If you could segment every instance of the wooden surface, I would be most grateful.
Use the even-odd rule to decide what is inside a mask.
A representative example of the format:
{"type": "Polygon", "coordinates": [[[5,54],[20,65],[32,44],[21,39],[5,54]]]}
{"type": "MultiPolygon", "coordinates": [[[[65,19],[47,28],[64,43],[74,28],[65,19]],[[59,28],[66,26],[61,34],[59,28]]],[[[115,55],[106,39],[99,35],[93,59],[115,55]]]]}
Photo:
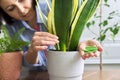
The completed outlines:
{"type": "MultiPolygon", "coordinates": [[[[83,80],[120,80],[120,70],[101,70],[103,71],[97,70],[85,70],[83,76],[83,80]]],[[[23,79],[21,80],[49,80],[48,77],[48,76],[47,72],[30,72],[28,76],[27,76],[23,79]]]]}
{"type": "Polygon", "coordinates": [[[47,72],[43,72],[35,71],[30,71],[28,75],[29,76],[27,76],[24,78],[20,80],[49,80],[49,76],[47,72]]]}
{"type": "Polygon", "coordinates": [[[83,80],[120,80],[120,70],[101,70],[103,71],[97,70],[88,70],[90,71],[85,71],[83,76],[83,80]]]}

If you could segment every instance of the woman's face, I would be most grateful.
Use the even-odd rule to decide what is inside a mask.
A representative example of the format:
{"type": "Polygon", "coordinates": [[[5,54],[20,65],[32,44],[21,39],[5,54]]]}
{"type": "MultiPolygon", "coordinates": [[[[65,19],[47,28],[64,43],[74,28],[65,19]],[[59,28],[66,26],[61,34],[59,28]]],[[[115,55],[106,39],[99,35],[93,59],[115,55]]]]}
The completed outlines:
{"type": "Polygon", "coordinates": [[[10,16],[16,19],[21,20],[30,21],[28,20],[32,19],[32,17],[34,14],[34,9],[32,4],[32,0],[0,0],[0,7],[10,16]]]}

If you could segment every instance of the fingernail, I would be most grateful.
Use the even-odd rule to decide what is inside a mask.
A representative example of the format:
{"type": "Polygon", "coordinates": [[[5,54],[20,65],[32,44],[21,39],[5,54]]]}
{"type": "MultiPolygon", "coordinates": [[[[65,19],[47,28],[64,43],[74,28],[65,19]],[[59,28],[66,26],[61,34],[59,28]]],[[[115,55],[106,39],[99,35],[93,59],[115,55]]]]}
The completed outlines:
{"type": "Polygon", "coordinates": [[[56,40],[56,43],[59,43],[59,40],[56,40]]]}

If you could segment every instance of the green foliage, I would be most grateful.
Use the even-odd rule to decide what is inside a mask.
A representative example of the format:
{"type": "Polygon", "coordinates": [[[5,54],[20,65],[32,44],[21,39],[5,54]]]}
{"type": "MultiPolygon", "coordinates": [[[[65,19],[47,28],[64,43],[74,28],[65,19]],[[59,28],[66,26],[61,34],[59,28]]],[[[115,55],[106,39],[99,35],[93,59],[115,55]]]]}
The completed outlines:
{"type": "MultiPolygon", "coordinates": [[[[98,37],[94,37],[101,42],[105,40],[107,37],[108,39],[108,35],[106,34],[111,33],[109,34],[111,39],[114,40],[115,36],[117,35],[120,30],[120,26],[119,22],[115,22],[114,24],[108,25],[112,22],[111,21],[115,20],[116,16],[118,18],[120,18],[120,14],[119,11],[113,11],[109,12],[109,13],[104,20],[103,20],[99,22],[98,20],[99,20],[103,17],[101,15],[96,13],[94,16],[94,18],[86,24],[86,25],[89,30],[90,31],[96,35],[92,29],[90,29],[94,26],[101,28],[99,30],[99,35],[96,36],[98,37]]],[[[111,5],[107,4],[108,0],[104,0],[105,2],[106,3],[102,5],[102,6],[110,8],[110,6],[111,5]]],[[[113,0],[115,1],[117,0],[113,0]]]]}
{"type": "Polygon", "coordinates": [[[64,51],[75,51],[77,49],[81,35],[84,29],[85,25],[89,19],[93,16],[101,0],[52,0],[52,3],[47,0],[46,1],[48,5],[50,11],[47,17],[47,19],[43,14],[41,10],[39,4],[38,6],[38,1],[36,0],[37,6],[39,10],[39,14],[42,21],[49,32],[58,36],[59,37],[59,41],[60,41],[58,45],[56,47],[57,50],[64,51]]]}
{"type": "Polygon", "coordinates": [[[0,54],[3,54],[5,52],[11,52],[18,51],[22,50],[22,47],[26,46],[30,43],[20,40],[19,37],[21,33],[22,35],[22,32],[26,29],[23,28],[19,30],[17,34],[15,34],[15,36],[11,38],[9,35],[7,28],[6,29],[5,25],[0,26],[2,27],[1,30],[3,34],[3,35],[0,39],[0,54]]]}

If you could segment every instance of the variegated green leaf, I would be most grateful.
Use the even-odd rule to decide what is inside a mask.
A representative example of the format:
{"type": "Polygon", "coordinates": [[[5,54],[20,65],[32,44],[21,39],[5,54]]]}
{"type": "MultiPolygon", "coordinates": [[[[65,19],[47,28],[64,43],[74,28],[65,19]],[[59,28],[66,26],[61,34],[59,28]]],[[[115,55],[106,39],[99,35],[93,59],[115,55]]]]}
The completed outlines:
{"type": "Polygon", "coordinates": [[[60,43],[59,41],[60,50],[65,51],[66,51],[68,43],[68,38],[70,26],[71,21],[72,17],[73,7],[73,0],[55,0],[54,9],[54,20],[56,32],[59,38],[60,43]]]}
{"type": "Polygon", "coordinates": [[[45,25],[49,32],[58,36],[59,37],[59,41],[60,41],[56,48],[58,50],[64,51],[71,50],[76,50],[79,42],[79,40],[84,29],[85,25],[89,19],[93,16],[101,0],[51,0],[52,2],[52,6],[51,3],[46,0],[47,3],[50,10],[49,15],[48,13],[48,17],[47,26],[45,20],[45,19],[40,10],[39,8],[39,10],[41,18],[41,20],[42,18],[45,25]]]}
{"type": "Polygon", "coordinates": [[[41,20],[45,26],[46,30],[47,28],[47,18],[41,10],[40,6],[39,5],[38,0],[36,0],[37,7],[38,9],[39,15],[41,19],[41,20]]]}
{"type": "Polygon", "coordinates": [[[78,46],[79,42],[79,40],[84,29],[85,25],[90,18],[92,17],[96,10],[101,0],[84,0],[84,2],[83,2],[81,7],[79,9],[75,19],[72,25],[72,29],[71,32],[72,30],[70,37],[71,35],[70,39],[69,50],[76,50],[78,46]]]}

